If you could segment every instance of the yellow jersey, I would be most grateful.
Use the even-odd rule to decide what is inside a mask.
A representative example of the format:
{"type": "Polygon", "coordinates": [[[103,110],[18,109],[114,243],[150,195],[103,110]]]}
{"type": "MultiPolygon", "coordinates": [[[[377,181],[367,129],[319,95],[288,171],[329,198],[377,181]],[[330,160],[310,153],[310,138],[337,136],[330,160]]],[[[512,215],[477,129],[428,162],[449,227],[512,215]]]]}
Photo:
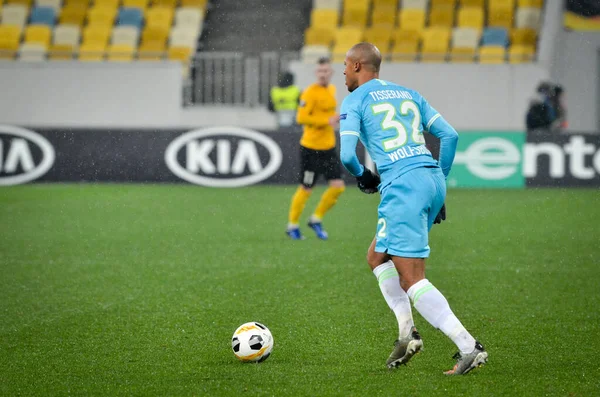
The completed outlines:
{"type": "Polygon", "coordinates": [[[302,94],[300,98],[300,103],[297,113],[297,123],[303,126],[303,134],[300,143],[303,147],[315,150],[328,150],[334,148],[336,144],[335,133],[333,127],[329,125],[329,119],[336,114],[337,103],[336,100],[336,86],[329,84],[327,88],[315,83],[307,88],[302,94]]]}

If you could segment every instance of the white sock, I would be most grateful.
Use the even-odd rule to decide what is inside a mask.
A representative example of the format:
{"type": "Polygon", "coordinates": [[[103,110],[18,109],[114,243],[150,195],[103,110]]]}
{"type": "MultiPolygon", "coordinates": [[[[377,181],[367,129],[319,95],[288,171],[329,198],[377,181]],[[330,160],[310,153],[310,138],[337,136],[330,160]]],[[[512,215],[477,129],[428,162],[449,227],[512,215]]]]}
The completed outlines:
{"type": "Polygon", "coordinates": [[[298,224],[288,223],[287,230],[297,229],[299,226],[298,224]]]}
{"type": "Polygon", "coordinates": [[[416,310],[433,326],[439,329],[455,343],[459,349],[461,353],[467,354],[473,351],[476,341],[469,333],[454,314],[450,308],[446,298],[427,279],[423,279],[413,285],[407,292],[416,310]]]}
{"type": "Polygon", "coordinates": [[[388,261],[376,267],[373,272],[377,279],[382,293],[388,305],[395,315],[397,319],[399,328],[399,338],[406,337],[409,333],[414,324],[412,316],[410,300],[406,292],[401,288],[399,275],[392,261],[388,261]]]}

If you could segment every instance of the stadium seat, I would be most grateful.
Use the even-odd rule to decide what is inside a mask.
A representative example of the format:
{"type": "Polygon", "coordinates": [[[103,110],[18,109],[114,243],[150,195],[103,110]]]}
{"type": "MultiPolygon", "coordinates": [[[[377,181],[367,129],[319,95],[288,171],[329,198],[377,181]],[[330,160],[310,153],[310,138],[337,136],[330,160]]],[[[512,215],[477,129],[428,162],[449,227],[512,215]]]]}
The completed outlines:
{"type": "Polygon", "coordinates": [[[509,49],[509,61],[511,64],[528,63],[532,62],[535,57],[535,47],[527,45],[512,45],[509,49]]]}
{"type": "Polygon", "coordinates": [[[56,18],[56,12],[54,8],[48,7],[36,7],[32,9],[30,17],[30,24],[42,24],[50,26],[54,26],[56,18]]]}
{"type": "Polygon", "coordinates": [[[111,45],[125,45],[133,47],[137,47],[139,39],[139,29],[133,26],[118,26],[113,29],[111,37],[111,45]]]}
{"type": "Polygon", "coordinates": [[[115,9],[116,10],[119,6],[121,0],[93,0],[92,3],[94,8],[98,7],[115,9]]]}
{"type": "Polygon", "coordinates": [[[38,7],[50,7],[54,9],[56,15],[61,8],[61,0],[35,0],[35,5],[38,7]]]}
{"type": "Polygon", "coordinates": [[[475,48],[469,47],[452,47],[450,54],[450,61],[453,63],[473,63],[475,58],[475,48]]]}
{"type": "MultiPolygon", "coordinates": [[[[401,0],[401,8],[406,9],[413,9],[426,10],[428,5],[428,0],[401,0]]],[[[396,4],[397,6],[397,1],[396,4]]]]}
{"type": "Polygon", "coordinates": [[[6,3],[9,4],[18,4],[23,5],[28,8],[30,8],[32,4],[32,0],[7,0],[6,3]]]}
{"type": "Polygon", "coordinates": [[[516,28],[528,28],[533,29],[537,31],[540,28],[541,10],[537,8],[518,8],[516,15],[516,28]]]}
{"type": "Polygon", "coordinates": [[[97,41],[91,42],[87,42],[83,41],[85,42],[80,46],[79,51],[78,59],[81,61],[103,61],[106,49],[106,44],[97,41]]]}
{"type": "Polygon", "coordinates": [[[51,37],[51,30],[49,26],[43,25],[30,25],[25,29],[24,40],[25,43],[35,43],[43,45],[46,49],[50,45],[51,37]]]}
{"type": "Polygon", "coordinates": [[[111,34],[112,27],[110,26],[87,26],[83,32],[83,43],[100,43],[105,47],[111,34]]]}
{"type": "Polygon", "coordinates": [[[457,0],[430,0],[430,6],[433,7],[449,7],[453,8],[456,6],[457,0]]]}
{"type": "Polygon", "coordinates": [[[59,24],[71,24],[81,26],[83,25],[87,13],[87,9],[85,6],[77,5],[73,5],[71,6],[67,6],[61,10],[59,20],[59,24]]]}
{"type": "Polygon", "coordinates": [[[197,45],[197,38],[196,31],[192,28],[178,26],[172,29],[171,30],[169,36],[169,46],[176,47],[183,46],[192,48],[195,52],[197,45]]]}
{"type": "Polygon", "coordinates": [[[508,34],[506,29],[502,28],[488,28],[484,30],[482,40],[482,45],[493,46],[506,46],[508,42],[508,34]]]}
{"type": "Polygon", "coordinates": [[[205,9],[208,1],[209,0],[181,0],[181,6],[184,7],[190,7],[201,8],[205,9]]]}
{"type": "Polygon", "coordinates": [[[407,30],[397,29],[392,34],[392,38],[393,44],[391,54],[392,52],[392,60],[397,61],[413,61],[416,59],[421,39],[420,33],[413,30],[407,30]]]}
{"type": "Polygon", "coordinates": [[[353,27],[343,27],[336,30],[334,36],[335,41],[336,45],[341,44],[347,47],[344,53],[352,46],[357,43],[362,41],[363,37],[362,29],[357,28],[353,27]]]}
{"type": "Polygon", "coordinates": [[[175,26],[198,26],[203,19],[203,15],[201,11],[196,8],[182,7],[175,10],[175,26]]]}
{"type": "Polygon", "coordinates": [[[160,42],[165,44],[169,35],[169,29],[165,29],[156,27],[150,27],[146,26],[142,32],[142,44],[150,42],[160,42]]]}
{"type": "Polygon", "coordinates": [[[154,6],[169,7],[173,9],[176,8],[178,1],[179,0],[153,0],[152,3],[154,6]]]}
{"type": "Polygon", "coordinates": [[[117,12],[117,10],[112,8],[106,7],[95,7],[88,10],[87,16],[88,26],[95,26],[93,25],[102,26],[113,26],[114,22],[117,12]]]}
{"type": "Polygon", "coordinates": [[[540,9],[543,7],[543,0],[518,0],[516,5],[520,8],[524,8],[528,7],[540,9]]]}
{"type": "Polygon", "coordinates": [[[371,0],[343,0],[343,8],[349,7],[356,8],[361,8],[365,10],[368,10],[371,0]]]}
{"type": "Polygon", "coordinates": [[[91,1],[87,0],[64,0],[63,8],[68,7],[83,7],[87,9],[91,1]]]}
{"type": "Polygon", "coordinates": [[[393,7],[397,11],[398,7],[399,0],[373,0],[372,2],[373,8],[384,7],[384,8],[389,7],[393,7]]]}
{"type": "Polygon", "coordinates": [[[137,8],[121,8],[118,16],[117,25],[122,26],[132,26],[141,29],[143,22],[143,13],[141,9],[137,8]]]}
{"type": "Polygon", "coordinates": [[[146,25],[149,26],[162,28],[168,30],[170,29],[173,22],[174,14],[173,9],[165,7],[153,7],[146,12],[146,25]]]}
{"type": "Polygon", "coordinates": [[[158,41],[146,41],[141,44],[138,50],[138,59],[152,61],[156,60],[160,60],[163,58],[166,47],[164,42],[158,41]]]}
{"type": "Polygon", "coordinates": [[[304,39],[305,37],[305,45],[323,45],[329,47],[334,39],[334,31],[328,28],[310,27],[305,32],[304,39]]]}
{"type": "Polygon", "coordinates": [[[377,46],[380,51],[382,55],[388,54],[390,50],[393,29],[393,25],[380,25],[378,26],[374,26],[365,30],[364,36],[364,40],[373,44],[377,46]]]}
{"type": "Polygon", "coordinates": [[[461,7],[476,7],[483,8],[484,6],[484,0],[460,0],[460,3],[461,7]]]}
{"type": "Polygon", "coordinates": [[[19,51],[19,55],[18,59],[21,61],[30,62],[41,62],[46,60],[47,47],[45,45],[38,43],[30,42],[21,44],[19,51]]]}
{"type": "Polygon", "coordinates": [[[443,62],[445,61],[448,50],[450,38],[450,29],[438,27],[434,27],[424,30],[423,34],[422,61],[425,62],[443,62]]]}
{"type": "Polygon", "coordinates": [[[423,31],[425,23],[425,11],[420,9],[402,9],[399,13],[399,27],[404,30],[412,30],[420,32],[423,31]]]}
{"type": "Polygon", "coordinates": [[[453,48],[472,48],[474,49],[478,47],[481,35],[480,30],[473,28],[455,28],[452,33],[452,44],[453,48]]]}
{"type": "Polygon", "coordinates": [[[513,9],[515,6],[515,0],[488,0],[488,8],[492,9],[501,8],[509,8],[513,9]]]}
{"type": "Polygon", "coordinates": [[[185,63],[189,63],[192,56],[192,51],[189,47],[185,47],[173,46],[168,49],[167,55],[167,59],[171,60],[178,61],[185,63]]]}
{"type": "Polygon", "coordinates": [[[392,25],[393,27],[396,23],[396,8],[392,6],[383,5],[373,9],[371,16],[371,25],[376,26],[380,25],[387,26],[392,25]]]}
{"type": "Polygon", "coordinates": [[[537,41],[537,33],[535,30],[526,28],[519,28],[511,30],[510,39],[511,45],[520,45],[535,46],[537,41]]]}
{"type": "Polygon", "coordinates": [[[69,45],[73,48],[77,48],[79,44],[81,34],[80,29],[77,25],[59,25],[55,27],[53,34],[53,43],[59,45],[69,45]]]}
{"type": "Polygon", "coordinates": [[[418,42],[403,42],[395,43],[392,49],[391,53],[391,57],[393,61],[398,62],[411,62],[415,61],[418,55],[418,42]]]}
{"type": "Polygon", "coordinates": [[[367,23],[368,13],[364,9],[360,8],[349,7],[344,9],[343,16],[343,26],[356,26],[361,28],[365,27],[367,23]]]}
{"type": "Polygon", "coordinates": [[[133,60],[135,52],[135,47],[130,45],[124,44],[112,44],[108,47],[107,54],[107,61],[124,62],[128,62],[133,60]]]}
{"type": "Polygon", "coordinates": [[[393,31],[391,38],[394,44],[394,46],[399,44],[406,43],[416,43],[418,48],[421,41],[421,33],[413,30],[405,30],[400,28],[393,31]]]}
{"type": "Polygon", "coordinates": [[[314,9],[311,13],[311,27],[320,27],[318,28],[326,27],[333,28],[337,27],[339,18],[339,14],[336,10],[324,9],[314,9]]]}
{"type": "Polygon", "coordinates": [[[320,45],[305,45],[301,50],[301,59],[303,63],[316,63],[319,58],[326,57],[330,57],[330,52],[328,46],[320,45]]]}
{"type": "Polygon", "coordinates": [[[28,15],[28,10],[27,6],[20,4],[9,4],[4,6],[1,17],[2,17],[1,22],[2,25],[15,25],[21,27],[23,27],[26,23],[28,15]]]}
{"type": "Polygon", "coordinates": [[[339,10],[341,7],[342,1],[340,0],[313,0],[313,9],[330,9],[339,10]]]}
{"type": "Polygon", "coordinates": [[[509,29],[513,26],[513,22],[514,12],[512,8],[499,8],[491,9],[491,7],[488,11],[488,27],[500,27],[504,28],[509,29]]]}
{"type": "Polygon", "coordinates": [[[143,11],[148,7],[149,0],[122,0],[122,3],[123,7],[128,8],[135,8],[139,9],[143,11]]]}
{"type": "Polygon", "coordinates": [[[57,61],[68,60],[72,60],[74,53],[74,46],[67,44],[52,44],[48,52],[48,59],[57,61]]]}
{"type": "Polygon", "coordinates": [[[14,58],[19,47],[20,40],[22,29],[20,26],[14,25],[0,25],[0,59],[12,59],[14,58]]]}
{"type": "Polygon", "coordinates": [[[477,7],[462,7],[458,12],[458,19],[457,23],[458,27],[470,28],[483,29],[484,23],[484,13],[483,8],[477,7]]]}
{"type": "Polygon", "coordinates": [[[437,7],[432,9],[429,15],[429,27],[442,27],[449,28],[453,27],[454,23],[454,8],[442,6],[437,7]]]}
{"type": "Polygon", "coordinates": [[[500,64],[505,62],[505,58],[506,50],[504,46],[481,46],[479,52],[479,63],[484,64],[500,64]]]}

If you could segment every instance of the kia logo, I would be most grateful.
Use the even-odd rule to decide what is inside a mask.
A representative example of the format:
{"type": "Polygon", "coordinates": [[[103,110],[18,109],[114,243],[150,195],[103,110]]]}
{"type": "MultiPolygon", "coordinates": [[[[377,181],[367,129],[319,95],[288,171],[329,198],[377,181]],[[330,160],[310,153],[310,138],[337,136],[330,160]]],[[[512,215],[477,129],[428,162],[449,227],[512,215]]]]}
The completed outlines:
{"type": "Polygon", "coordinates": [[[282,161],[282,153],[278,145],[269,137],[253,130],[233,127],[216,127],[191,131],[182,135],[170,143],[165,152],[165,162],[169,169],[178,177],[191,183],[213,187],[237,187],[255,184],[268,178],[278,170],[282,161]]]}
{"type": "Polygon", "coordinates": [[[36,179],[45,174],[53,165],[55,158],[55,153],[54,149],[47,139],[32,131],[14,126],[0,125],[0,186],[12,185],[25,183],[36,179]]]}

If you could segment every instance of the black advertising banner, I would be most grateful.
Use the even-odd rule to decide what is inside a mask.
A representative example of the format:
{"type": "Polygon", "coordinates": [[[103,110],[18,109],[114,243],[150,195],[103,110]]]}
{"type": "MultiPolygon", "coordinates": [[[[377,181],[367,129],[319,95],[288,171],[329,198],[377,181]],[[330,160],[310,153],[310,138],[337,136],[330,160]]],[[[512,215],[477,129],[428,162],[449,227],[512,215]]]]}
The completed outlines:
{"type": "MultiPolygon", "coordinates": [[[[294,184],[298,182],[300,130],[287,130],[271,132],[262,132],[236,127],[219,127],[190,130],[106,130],[30,129],[0,125],[0,186],[17,184],[31,181],[46,182],[127,182],[172,183],[185,182],[214,187],[239,187],[258,183],[277,184],[294,184]]],[[[364,158],[364,150],[359,147],[359,157],[364,158]]],[[[345,179],[352,180],[346,173],[345,179]]]]}
{"type": "Polygon", "coordinates": [[[531,187],[600,187],[600,134],[558,134],[547,132],[545,133],[528,133],[523,155],[523,173],[526,178],[526,186],[531,187]]]}

